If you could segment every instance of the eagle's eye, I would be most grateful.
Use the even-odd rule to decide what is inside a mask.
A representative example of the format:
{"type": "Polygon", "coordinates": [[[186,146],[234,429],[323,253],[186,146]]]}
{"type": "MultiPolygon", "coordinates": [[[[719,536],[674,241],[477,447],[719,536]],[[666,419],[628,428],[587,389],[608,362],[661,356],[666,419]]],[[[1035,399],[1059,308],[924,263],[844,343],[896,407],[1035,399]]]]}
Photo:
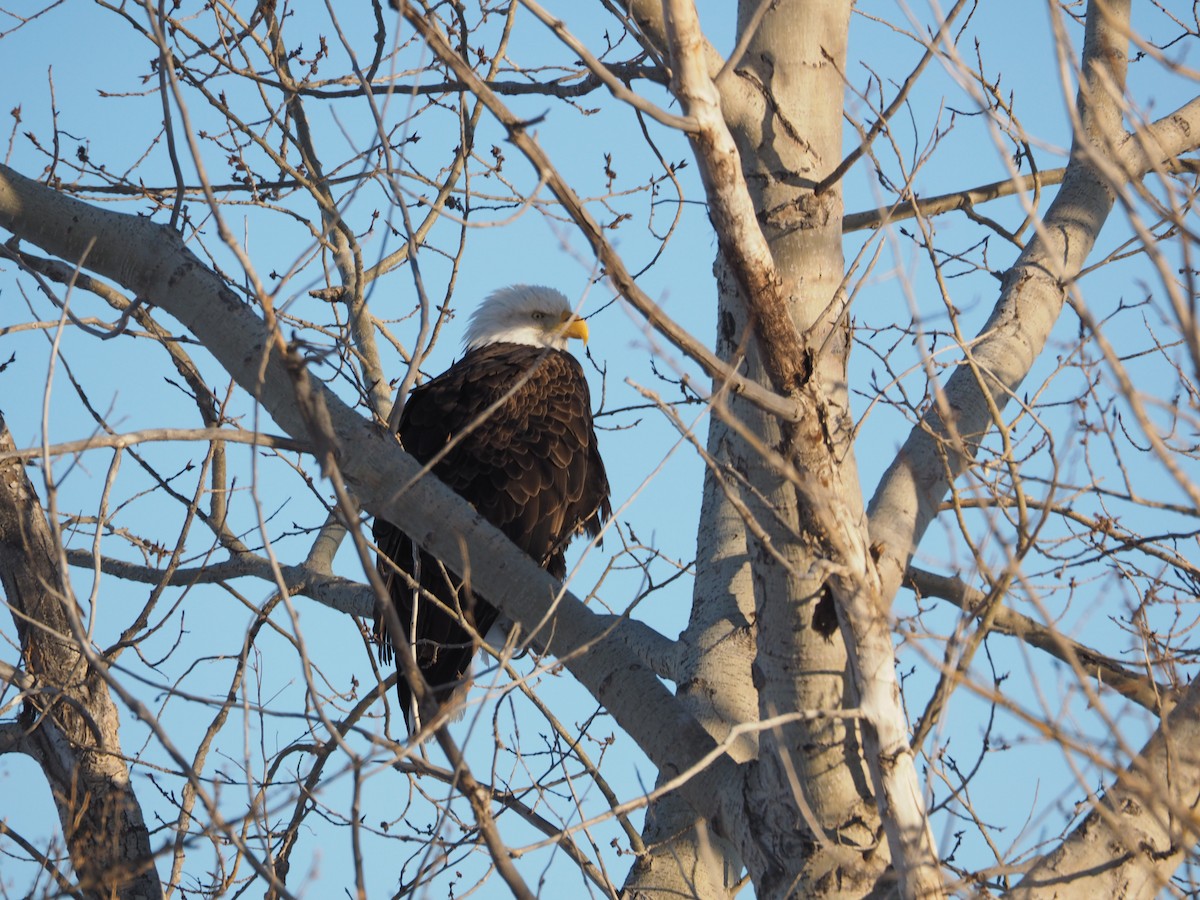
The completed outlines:
{"type": "Polygon", "coordinates": [[[532,318],[536,321],[540,321],[545,318],[545,313],[540,311],[536,311],[532,313],[532,318]]]}

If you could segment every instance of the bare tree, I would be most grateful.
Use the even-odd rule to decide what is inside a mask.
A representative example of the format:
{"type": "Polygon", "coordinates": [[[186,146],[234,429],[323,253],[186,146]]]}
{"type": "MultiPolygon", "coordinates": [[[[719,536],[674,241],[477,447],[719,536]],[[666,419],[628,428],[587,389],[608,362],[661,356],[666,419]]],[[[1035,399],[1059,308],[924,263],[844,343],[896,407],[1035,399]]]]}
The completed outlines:
{"type": "Polygon", "coordinates": [[[511,893],[518,896],[730,897],[749,882],[757,896],[1142,896],[1192,892],[1200,774],[1194,641],[1200,497],[1193,466],[1200,429],[1194,242],[1200,114],[1193,54],[1200,22],[1166,5],[1097,0],[1016,13],[967,3],[921,11],[829,0],[745,0],[734,16],[684,0],[602,0],[551,12],[532,0],[470,4],[115,4],[101,0],[0,19],[0,57],[19,95],[0,179],[4,318],[0,338],[0,577],[12,623],[0,672],[0,774],[21,755],[34,762],[59,823],[55,835],[29,832],[24,815],[46,795],[22,784],[0,808],[0,889],[13,894],[90,896],[511,893]],[[414,461],[394,440],[394,404],[453,356],[454,317],[506,280],[572,281],[582,312],[607,328],[590,361],[617,514],[560,585],[414,461]],[[369,517],[384,516],[474,583],[518,626],[479,663],[467,700],[408,740],[362,625],[378,597],[369,517]],[[45,34],[68,23],[88,41],[52,49],[45,34]]]}

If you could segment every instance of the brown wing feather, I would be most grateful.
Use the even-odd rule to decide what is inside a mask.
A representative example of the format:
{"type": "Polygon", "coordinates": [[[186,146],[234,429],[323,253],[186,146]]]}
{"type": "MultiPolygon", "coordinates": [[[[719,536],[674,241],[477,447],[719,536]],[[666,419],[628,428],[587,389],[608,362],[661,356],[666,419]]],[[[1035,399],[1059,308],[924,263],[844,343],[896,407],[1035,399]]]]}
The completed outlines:
{"type": "MultiPolygon", "coordinates": [[[[495,344],[474,350],[440,376],[412,391],[400,420],[399,433],[406,450],[423,463],[445,453],[433,467],[433,472],[556,578],[565,576],[564,550],[573,536],[583,530],[595,536],[610,513],[608,480],[597,448],[587,384],[581,366],[570,354],[513,344],[495,344]],[[498,407],[480,423],[479,419],[496,403],[498,407]]],[[[467,672],[475,650],[473,635],[457,620],[460,615],[481,636],[494,623],[498,612],[483,598],[462,587],[461,580],[425,552],[417,550],[405,534],[386,521],[377,519],[372,530],[382,555],[378,562],[402,625],[416,637],[414,649],[422,671],[443,700],[467,672]],[[418,602],[413,616],[413,589],[394,569],[392,562],[457,615],[440,610],[426,599],[418,602]]],[[[390,662],[391,648],[378,613],[375,625],[383,661],[390,662]]],[[[408,717],[410,692],[402,678],[398,684],[402,710],[408,717]]]]}

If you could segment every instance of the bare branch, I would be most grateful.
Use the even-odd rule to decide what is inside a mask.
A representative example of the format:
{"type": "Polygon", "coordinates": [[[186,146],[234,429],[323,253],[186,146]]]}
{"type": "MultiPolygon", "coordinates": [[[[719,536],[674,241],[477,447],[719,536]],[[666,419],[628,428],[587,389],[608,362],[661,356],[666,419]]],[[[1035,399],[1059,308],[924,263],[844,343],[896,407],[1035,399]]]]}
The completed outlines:
{"type": "Polygon", "coordinates": [[[1065,843],[1039,860],[1007,896],[1031,900],[1054,893],[1060,896],[1149,898],[1159,896],[1167,887],[1170,877],[1197,841],[1200,831],[1196,818],[1200,786],[1200,684],[1192,682],[1178,704],[1112,786],[1101,795],[1088,798],[1092,810],[1071,833],[1065,843]]]}
{"type": "MultiPolygon", "coordinates": [[[[469,569],[489,584],[489,600],[533,634],[546,622],[554,635],[549,647],[662,767],[690,775],[677,789],[711,818],[721,819],[718,804],[738,777],[733,763],[714,748],[712,738],[680,709],[663,686],[616,638],[608,634],[595,615],[456,495],[434,478],[418,478],[421,466],[318,382],[315,388],[321,395],[340,443],[340,466],[369,510],[396,524],[424,548],[456,569],[469,569]],[[394,496],[395,485],[410,485],[403,497],[394,496]]],[[[291,383],[260,320],[190,253],[173,233],[145,219],[99,210],[62,196],[0,165],[0,224],[55,255],[71,259],[90,244],[89,267],[105,276],[125,279],[129,286],[181,320],[289,433],[307,440],[308,429],[296,406],[291,383]]]]}
{"type": "Polygon", "coordinates": [[[455,71],[507,130],[509,139],[522,151],[580,229],[604,267],[604,273],[653,328],[696,362],[719,383],[727,384],[732,392],[745,396],[747,400],[779,416],[789,419],[799,415],[793,404],[738,373],[724,363],[711,351],[665,314],[636,284],[620,257],[605,237],[602,230],[575,193],[565,182],[535,140],[528,135],[528,123],[513,115],[447,44],[445,38],[408,3],[401,0],[401,11],[442,62],[455,71]]]}
{"type": "Polygon", "coordinates": [[[668,0],[666,21],[673,66],[673,90],[696,125],[688,133],[698,160],[712,217],[724,256],[737,275],[764,361],[777,392],[788,396],[806,380],[811,371],[811,359],[790,316],[786,300],[790,292],[778,272],[745,183],[740,154],[725,121],[718,92],[703,63],[703,39],[692,0],[668,0]]]}
{"type": "MultiPolygon", "coordinates": [[[[1100,160],[1111,158],[1119,146],[1130,160],[1164,159],[1196,147],[1200,130],[1200,100],[1194,100],[1159,122],[1153,154],[1146,151],[1148,138],[1121,135],[1112,129],[1120,124],[1120,100],[1109,85],[1124,85],[1126,27],[1101,25],[1099,14],[1089,14],[1089,39],[1085,52],[1085,68],[1105,71],[1104,83],[1081,89],[1081,103],[1098,111],[1089,118],[1095,131],[1076,134],[1076,150],[1061,187],[1036,234],[1006,276],[1000,299],[969,353],[988,379],[982,385],[968,366],[957,369],[944,388],[943,397],[915,427],[878,486],[870,504],[871,536],[880,548],[885,597],[893,597],[913,548],[918,544],[954,478],[965,469],[977,451],[980,438],[994,427],[988,397],[1002,410],[1038,357],[1062,308],[1066,284],[1079,273],[1114,202],[1116,186],[1099,171],[1100,160]]],[[[1128,3],[1112,3],[1112,10],[1128,12],[1128,3]]]]}
{"type": "Polygon", "coordinates": [[[661,124],[680,130],[689,130],[693,124],[689,118],[671,114],[632,91],[613,74],[604,63],[592,54],[585,45],[570,32],[563,21],[554,17],[534,0],[520,0],[521,4],[532,13],[544,24],[567,46],[576,53],[587,67],[617,99],[644,113],[661,124]]]}
{"type": "MultiPolygon", "coordinates": [[[[107,895],[150,897],[161,896],[148,833],[137,798],[131,788],[128,769],[120,753],[117,710],[101,678],[83,658],[72,639],[74,631],[66,606],[74,603],[58,570],[55,541],[33,488],[19,462],[10,459],[0,464],[0,580],[12,611],[30,675],[52,689],[25,694],[30,702],[20,727],[26,732],[21,745],[29,752],[53,763],[42,766],[52,791],[72,863],[85,890],[107,895]]],[[[12,438],[0,416],[0,450],[12,450],[12,438]]]]}
{"type": "Polygon", "coordinates": [[[286,437],[227,428],[184,429],[180,428],[160,428],[122,434],[96,435],[85,439],[38,447],[11,450],[0,453],[0,460],[17,459],[28,461],[37,460],[45,453],[51,456],[69,455],[102,448],[123,449],[145,443],[187,441],[220,441],[281,449],[304,453],[311,452],[308,444],[286,437]]]}
{"type": "MultiPolygon", "coordinates": [[[[1084,672],[1090,677],[1158,715],[1168,713],[1175,705],[1175,692],[1170,687],[1156,683],[1153,679],[1129,670],[1118,661],[1107,657],[1049,627],[1001,605],[995,612],[990,628],[993,632],[1017,638],[1084,672]]],[[[964,611],[973,614],[978,612],[987,598],[985,594],[964,583],[961,579],[943,576],[911,566],[905,574],[905,585],[923,595],[947,600],[964,611]]]]}
{"type": "Polygon", "coordinates": [[[843,220],[843,231],[848,233],[869,228],[881,227],[918,216],[929,217],[956,210],[968,209],[977,204],[1047,186],[1061,183],[1068,169],[1064,167],[1042,171],[1017,178],[1011,178],[978,187],[927,198],[900,199],[892,206],[846,215],[843,220]]]}

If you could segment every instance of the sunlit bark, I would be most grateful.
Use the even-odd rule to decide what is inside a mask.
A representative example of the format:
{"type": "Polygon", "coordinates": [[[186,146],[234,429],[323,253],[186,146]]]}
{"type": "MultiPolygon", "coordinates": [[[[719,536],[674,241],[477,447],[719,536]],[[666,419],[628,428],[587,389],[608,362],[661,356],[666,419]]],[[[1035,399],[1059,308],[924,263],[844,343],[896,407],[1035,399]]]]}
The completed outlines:
{"type": "MultiPolygon", "coordinates": [[[[22,715],[0,723],[0,752],[29,754],[51,785],[80,892],[95,896],[157,897],[160,877],[118,737],[118,703],[142,720],[182,784],[168,889],[182,889],[190,841],[203,834],[235,861],[207,890],[299,892],[303,835],[316,808],[351,834],[353,891],[368,897],[369,838],[421,844],[359,814],[366,778],[408,777],[439,819],[397,885],[418,895],[456,865],[447,828],[517,897],[545,893],[505,829],[513,811],[600,893],[642,898],[728,898],[751,882],[756,897],[937,896],[946,890],[1014,891],[1022,896],[1154,896],[1194,854],[1198,786],[1190,606],[1200,571],[1189,558],[1200,491],[1187,468],[1196,454],[1195,202],[1200,99],[1155,120],[1133,104],[1126,76],[1131,54],[1191,79],[1167,49],[1138,35],[1130,0],[1049,10],[1064,93],[1076,93],[1066,168],[1027,172],[1038,139],[1024,133],[987,62],[961,59],[973,4],[960,2],[926,28],[890,22],[916,48],[910,78],[892,82],[850,55],[853,5],[837,0],[741,0],[734,35],[704,35],[692,0],[626,0],[604,50],[535,2],[480,7],[372,2],[373,46],[341,46],[351,63],[327,80],[332,36],[346,40],[332,5],[318,51],[290,39],[299,11],[210,7],[221,41],[192,40],[194,22],[144,3],[154,70],[175,186],[153,190],[78,158],[94,189],[152,198],[157,218],[75,201],[58,173],[60,125],[45,174],[0,167],[0,228],[13,236],[0,258],[51,295],[42,279],[102,298],[167,352],[205,426],[120,433],[97,413],[98,436],[17,453],[0,430],[0,575],[20,640],[21,665],[0,661],[0,679],[21,697],[22,715]],[[420,379],[440,327],[465,308],[454,295],[469,233],[493,211],[513,208],[581,236],[607,288],[624,295],[648,338],[680,353],[679,394],[709,431],[698,437],[673,403],[639,388],[705,464],[690,611],[678,641],[626,617],[639,600],[563,589],[403,453],[384,426],[392,401],[420,379]],[[458,571],[466,571],[545,654],[529,683],[493,681],[493,696],[523,691],[548,723],[562,774],[528,776],[528,795],[472,767],[445,728],[435,736],[451,768],[438,768],[426,746],[391,739],[385,671],[350,686],[344,708],[316,687],[293,600],[308,596],[341,613],[370,614],[372,557],[359,526],[365,512],[385,516],[458,571]],[[241,668],[195,756],[182,751],[109,663],[143,639],[153,598],[106,658],[85,632],[64,574],[73,565],[160,593],[219,584],[254,609],[239,665],[285,605],[303,679],[302,745],[243,762],[262,786],[232,820],[221,817],[200,758],[239,696],[241,668]],[[588,197],[518,96],[605,103],[630,114],[665,173],[647,181],[652,233],[664,208],[702,207],[715,271],[715,345],[695,337],[652,298],[605,215],[618,196],[588,197]],[[970,690],[1088,769],[1079,827],[1044,839],[1038,860],[988,842],[995,869],[971,871],[931,837],[931,813],[970,818],[984,839],[992,826],[970,809],[970,774],[944,779],[948,697],[970,690]],[[109,520],[56,514],[50,478],[44,511],[22,465],[108,449],[124,454],[152,441],[209,447],[195,497],[171,496],[209,531],[210,550],[149,530],[137,562],[104,552],[109,520]],[[904,116],[914,83],[939,66],[960,81],[1013,177],[918,197],[919,167],[890,120],[904,116]],[[989,633],[1061,662],[1071,684],[1108,730],[1094,749],[1044,709],[1041,717],[970,668],[989,633]],[[1088,309],[1081,284],[1115,209],[1133,233],[1104,263],[1140,255],[1170,300],[1147,302],[1146,347],[1115,347],[1088,309]],[[851,302],[879,272],[845,254],[846,231],[905,220],[941,291],[862,326],[851,302]],[[557,721],[534,691],[559,661],[653,764],[655,787],[617,797],[586,753],[598,733],[557,721]],[[256,470],[230,474],[226,447],[287,455],[326,516],[307,558],[278,559],[256,470]],[[302,220],[310,240],[293,273],[261,275],[230,211],[242,203],[302,220]],[[946,286],[946,259],[974,260],[930,224],[954,209],[984,233],[975,267],[989,277],[975,338],[959,332],[961,297],[946,286]],[[889,406],[908,435],[864,510],[851,400],[889,406]],[[1073,440],[1133,446],[1063,491],[1062,453],[1015,431],[1050,408],[1066,408],[1073,440]],[[1090,603],[1125,630],[1125,645],[1095,649],[1037,606],[1048,593],[1077,603],[1108,569],[1130,584],[1090,603]],[[329,157],[313,111],[346,97],[363,102],[377,134],[342,158],[329,157]],[[451,110],[452,150],[425,175],[404,154],[424,102],[431,118],[451,110]],[[625,869],[607,871],[565,761],[600,791],[625,869]],[[1070,507],[1095,496],[1167,514],[1160,534],[1070,507]],[[1039,404],[1029,376],[1055,357],[1087,386],[1076,397],[1039,404]],[[884,188],[865,214],[843,218],[843,179],[870,169],[884,188]],[[453,273],[435,288],[422,276],[419,251],[435,226],[459,231],[435,249],[453,273]],[[333,312],[314,324],[285,311],[299,272],[333,312]],[[536,67],[511,40],[525,20],[567,58],[536,67]],[[406,263],[416,300],[403,308],[370,292],[373,281],[406,263]],[[324,809],[320,782],[328,761],[354,777],[347,808],[324,809]],[[1128,459],[1156,461],[1179,497],[1147,499],[1128,459]],[[1011,234],[974,207],[1016,194],[1028,221],[1011,234]],[[953,577],[912,568],[944,522],[953,577]],[[877,354],[886,383],[849,384],[853,343],[877,354]],[[914,655],[937,686],[924,714],[901,678],[914,655]],[[234,531],[228,502],[244,489],[248,472],[258,530],[234,531]],[[1162,718],[1144,747],[1126,742],[1121,713],[1162,718]],[[264,106],[247,118],[217,83],[241,78],[264,106]],[[1171,386],[1138,384],[1134,360],[1159,353],[1171,386]],[[227,185],[204,174],[206,141],[237,174],[227,185]],[[272,597],[259,609],[232,585],[236,578],[268,585],[272,597]],[[334,557],[347,535],[363,571],[334,574],[334,557]],[[703,193],[657,194],[687,166],[703,193]],[[66,520],[95,543],[67,545],[53,529],[66,520]],[[1075,311],[1079,333],[1057,350],[1064,310],[1075,311]],[[512,169],[529,164],[537,184],[523,197],[512,169]],[[897,601],[902,582],[919,596],[915,616],[897,601]],[[552,823],[541,804],[559,800],[569,811],[552,823]],[[274,421],[250,423],[231,397],[274,421]],[[161,310],[183,326],[176,336],[154,319],[161,310]],[[191,102],[223,125],[196,125],[191,102]],[[1055,516],[1067,524],[1050,538],[1038,530],[1055,516]],[[386,71],[411,50],[418,68],[386,71]],[[964,611],[946,636],[937,617],[964,611]],[[492,127],[491,160],[475,132],[492,127]],[[364,196],[392,208],[366,216],[364,196]],[[1145,609],[1176,616],[1164,629],[1145,609]],[[1069,45],[1083,24],[1082,56],[1069,45]],[[880,162],[885,141],[900,162],[880,162]]],[[[528,768],[529,747],[510,747],[498,714],[484,748],[528,768]]],[[[638,543],[636,517],[614,525],[614,543],[638,543]]],[[[62,329],[93,327],[60,304],[62,329]]],[[[939,119],[928,152],[954,128],[939,119]]],[[[70,890],[48,857],[37,863],[70,890]]]]}
{"type": "MultiPolygon", "coordinates": [[[[22,644],[24,709],[19,723],[24,733],[8,752],[22,751],[38,762],[50,788],[81,891],[88,897],[153,898],[161,896],[149,834],[121,750],[118,713],[103,678],[82,656],[76,642],[82,638],[81,623],[61,574],[63,560],[37,495],[19,460],[0,460],[0,582],[22,644]]],[[[0,453],[14,449],[11,436],[0,414],[0,453]]]]}

